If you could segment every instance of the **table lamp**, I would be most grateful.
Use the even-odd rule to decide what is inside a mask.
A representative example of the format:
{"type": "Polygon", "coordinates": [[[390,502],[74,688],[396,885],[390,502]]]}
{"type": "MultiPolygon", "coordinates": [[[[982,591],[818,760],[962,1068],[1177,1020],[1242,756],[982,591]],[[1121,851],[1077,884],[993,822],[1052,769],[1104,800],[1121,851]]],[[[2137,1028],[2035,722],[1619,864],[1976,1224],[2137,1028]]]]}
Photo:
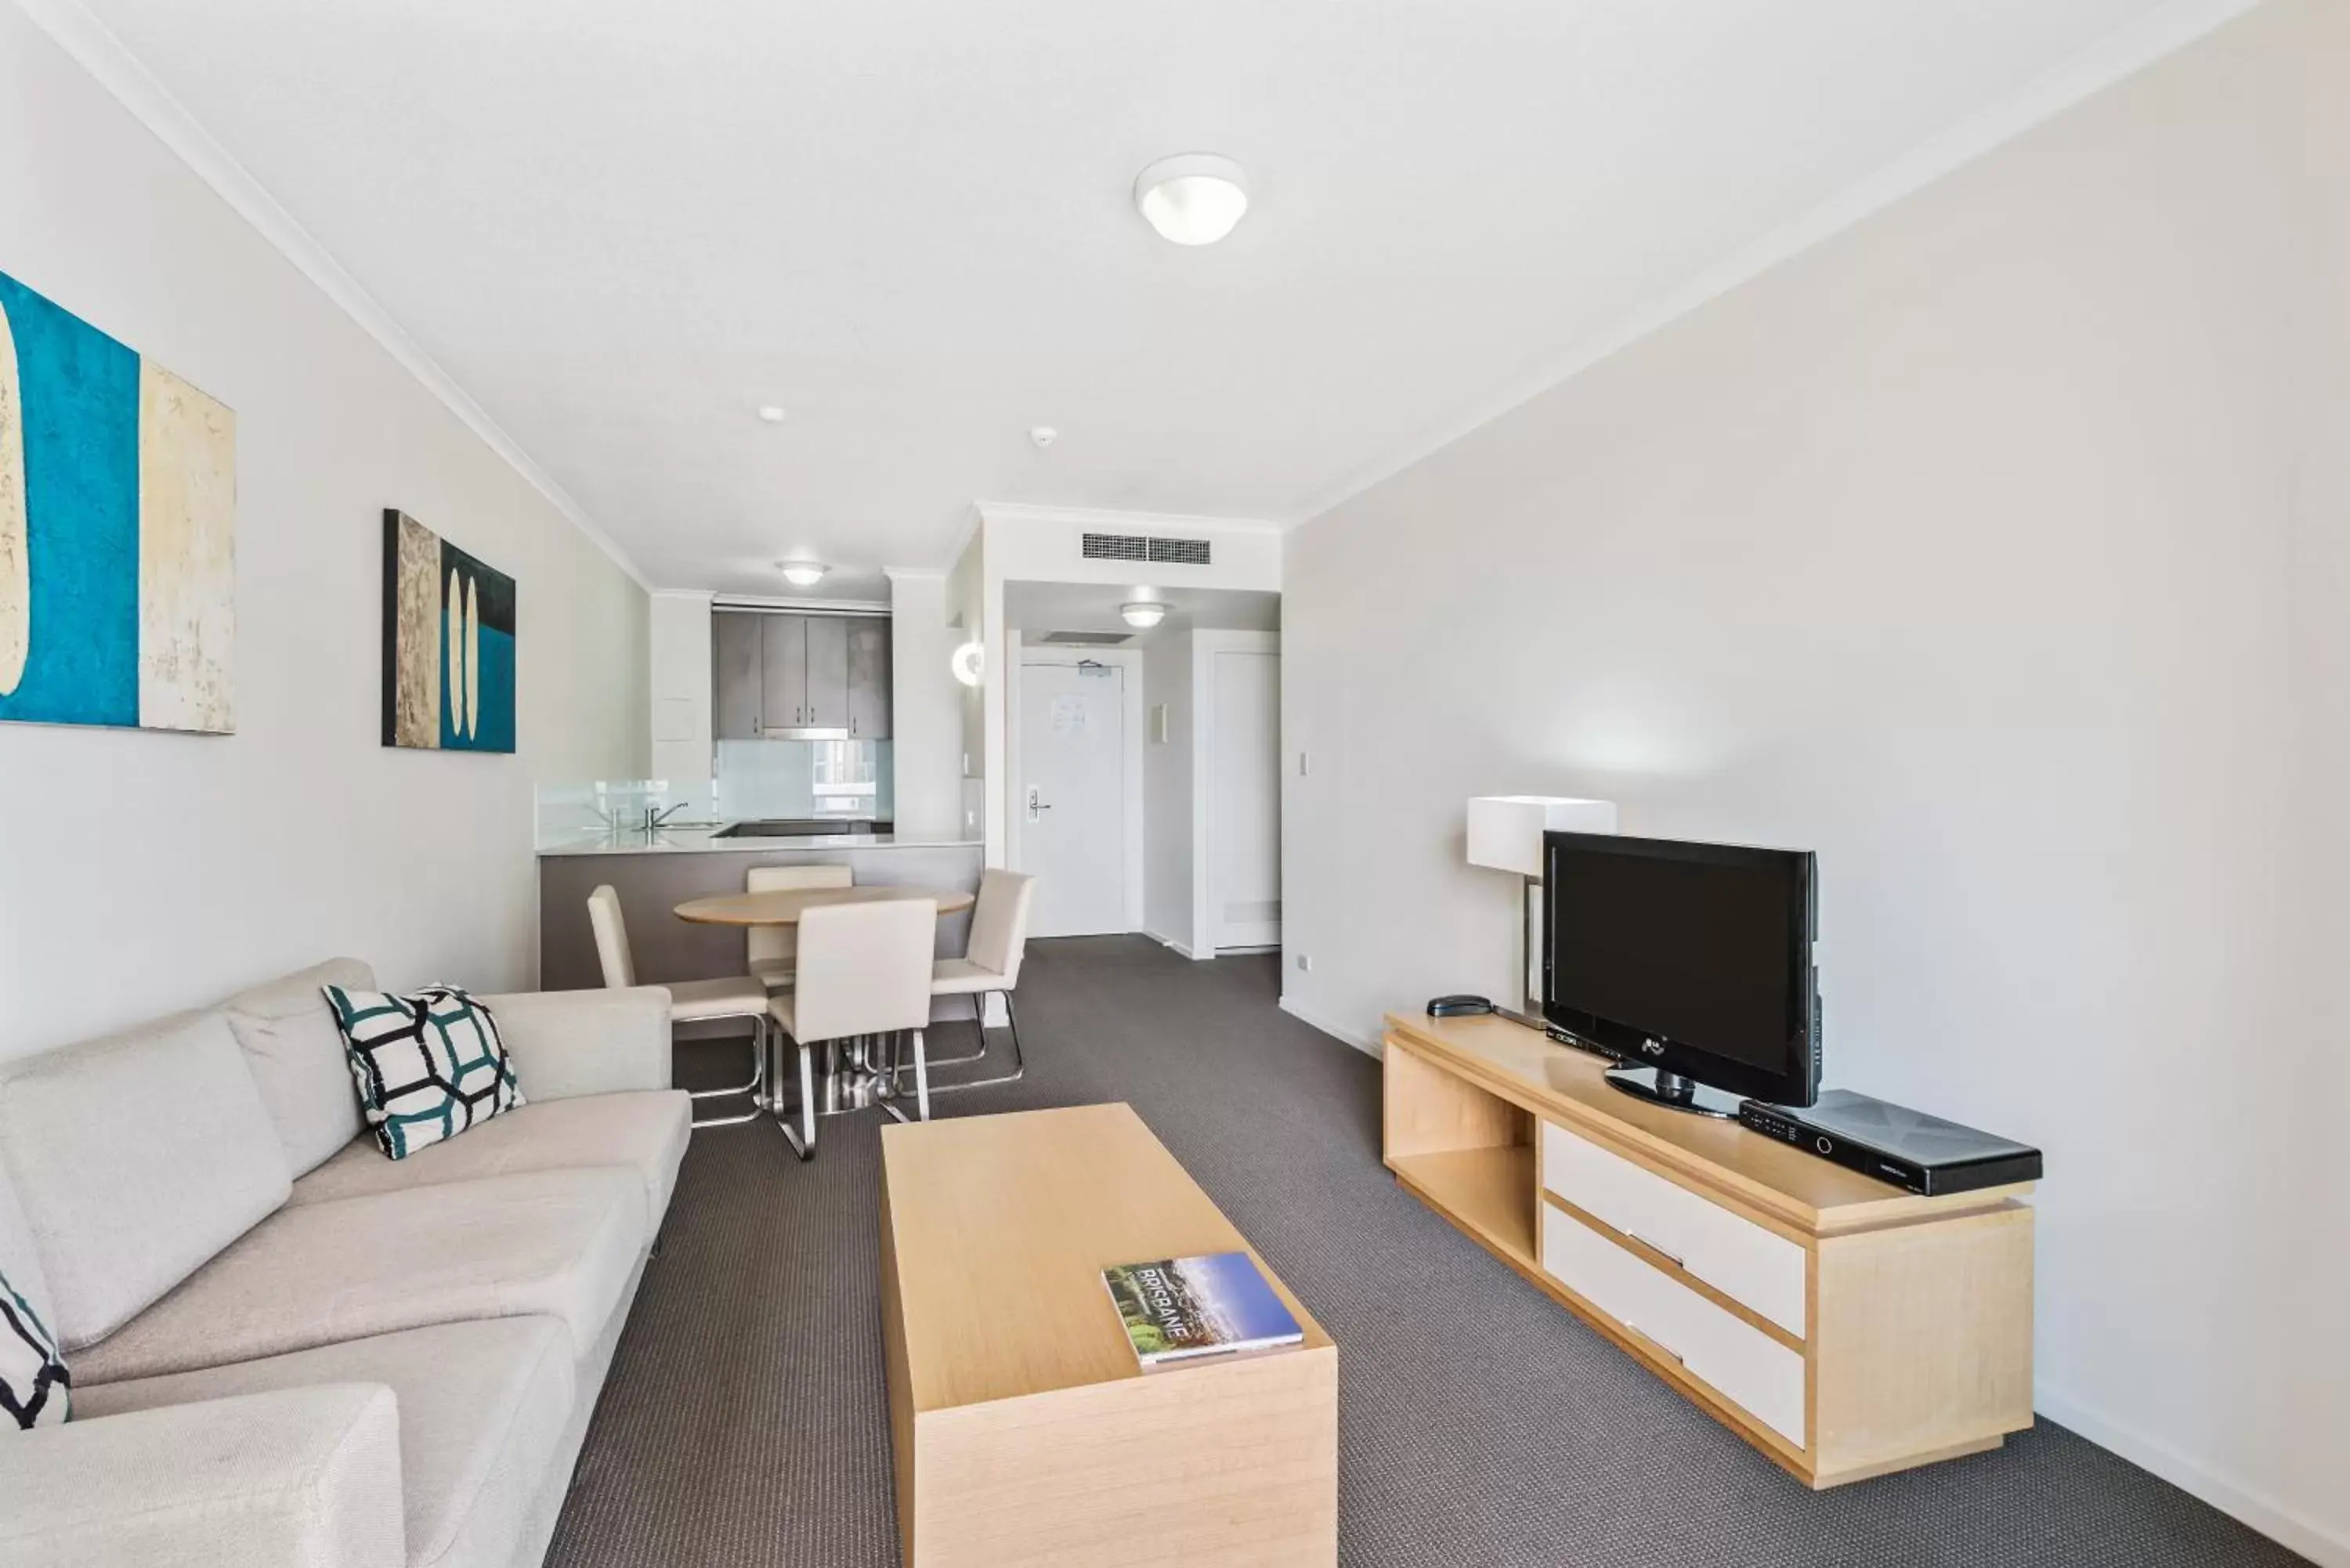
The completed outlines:
{"type": "Polygon", "coordinates": [[[1541,957],[1543,940],[1543,906],[1544,833],[1555,830],[1613,835],[1617,826],[1615,804],[1593,799],[1529,795],[1472,797],[1467,804],[1467,860],[1471,865],[1518,873],[1524,879],[1523,911],[1524,998],[1527,1010],[1539,1018],[1542,1003],[1541,957]]]}

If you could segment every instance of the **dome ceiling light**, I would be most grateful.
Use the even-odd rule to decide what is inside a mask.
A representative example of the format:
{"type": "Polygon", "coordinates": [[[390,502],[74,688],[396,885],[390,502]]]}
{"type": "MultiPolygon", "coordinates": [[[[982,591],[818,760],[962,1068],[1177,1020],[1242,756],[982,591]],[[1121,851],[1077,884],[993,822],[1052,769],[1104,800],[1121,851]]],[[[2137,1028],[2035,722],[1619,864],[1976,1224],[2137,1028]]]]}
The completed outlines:
{"type": "Polygon", "coordinates": [[[1234,161],[1211,153],[1188,153],[1159,160],[1143,170],[1135,182],[1134,197],[1139,212],[1161,236],[1174,244],[1189,246],[1211,244],[1228,236],[1248,209],[1249,194],[1245,173],[1234,161]]]}
{"type": "Polygon", "coordinates": [[[802,560],[791,560],[779,563],[781,571],[787,583],[797,587],[812,587],[820,582],[827,573],[829,567],[821,564],[802,560]]]}
{"type": "Polygon", "coordinates": [[[1123,604],[1120,607],[1121,616],[1129,626],[1140,629],[1148,629],[1159,624],[1166,615],[1168,607],[1164,603],[1151,600],[1140,600],[1123,604]]]}

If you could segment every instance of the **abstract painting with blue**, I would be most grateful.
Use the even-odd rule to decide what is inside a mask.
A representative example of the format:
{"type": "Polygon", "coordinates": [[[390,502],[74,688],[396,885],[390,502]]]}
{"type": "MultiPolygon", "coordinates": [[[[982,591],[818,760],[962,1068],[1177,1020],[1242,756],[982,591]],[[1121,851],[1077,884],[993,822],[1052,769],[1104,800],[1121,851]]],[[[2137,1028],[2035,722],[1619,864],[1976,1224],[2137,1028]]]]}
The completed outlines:
{"type": "Polygon", "coordinates": [[[398,748],[512,753],[515,748],[515,583],[397,509],[383,514],[384,582],[382,743],[398,748]]]}
{"type": "Polygon", "coordinates": [[[0,273],[0,721],[226,732],[234,730],[235,416],[222,403],[12,277],[0,273]]]}

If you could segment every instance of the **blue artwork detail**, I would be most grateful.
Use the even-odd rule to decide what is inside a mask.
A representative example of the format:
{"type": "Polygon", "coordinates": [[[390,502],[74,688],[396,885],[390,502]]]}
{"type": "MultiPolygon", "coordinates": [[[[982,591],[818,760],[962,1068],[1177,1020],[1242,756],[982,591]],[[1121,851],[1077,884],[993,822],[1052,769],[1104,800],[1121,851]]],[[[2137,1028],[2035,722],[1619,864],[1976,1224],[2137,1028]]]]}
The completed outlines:
{"type": "Polygon", "coordinates": [[[29,564],[29,652],[23,677],[14,692],[0,698],[0,720],[135,726],[139,723],[140,550],[139,483],[140,358],[134,351],[0,273],[0,300],[16,348],[27,517],[26,555],[29,564]]]}
{"type": "Polygon", "coordinates": [[[472,734],[462,741],[451,742],[460,748],[507,753],[515,750],[515,645],[513,635],[484,625],[480,628],[478,644],[480,706],[472,734]]]}

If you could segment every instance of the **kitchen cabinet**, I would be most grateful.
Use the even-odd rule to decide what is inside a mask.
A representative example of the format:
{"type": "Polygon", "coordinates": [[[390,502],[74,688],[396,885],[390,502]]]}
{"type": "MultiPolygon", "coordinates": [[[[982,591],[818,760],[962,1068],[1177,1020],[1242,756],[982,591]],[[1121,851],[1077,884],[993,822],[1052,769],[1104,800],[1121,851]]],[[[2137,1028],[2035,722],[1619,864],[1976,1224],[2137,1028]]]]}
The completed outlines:
{"type": "Polygon", "coordinates": [[[847,736],[848,722],[848,620],[837,617],[807,617],[804,619],[806,674],[806,725],[847,736]]]}
{"type": "Polygon", "coordinates": [[[891,729],[889,618],[720,610],[712,618],[713,730],[717,738],[888,739],[891,729]]]}
{"type": "Polygon", "coordinates": [[[807,727],[806,618],[795,615],[761,615],[763,635],[763,724],[765,731],[795,731],[807,727]]]}
{"type": "Polygon", "coordinates": [[[883,618],[860,618],[847,622],[847,691],[848,733],[853,740],[880,740],[891,737],[892,692],[891,679],[891,625],[883,618]]]}
{"type": "Polygon", "coordinates": [[[757,739],[762,735],[763,721],[762,616],[721,612],[712,616],[713,680],[713,734],[716,739],[757,739]]]}

